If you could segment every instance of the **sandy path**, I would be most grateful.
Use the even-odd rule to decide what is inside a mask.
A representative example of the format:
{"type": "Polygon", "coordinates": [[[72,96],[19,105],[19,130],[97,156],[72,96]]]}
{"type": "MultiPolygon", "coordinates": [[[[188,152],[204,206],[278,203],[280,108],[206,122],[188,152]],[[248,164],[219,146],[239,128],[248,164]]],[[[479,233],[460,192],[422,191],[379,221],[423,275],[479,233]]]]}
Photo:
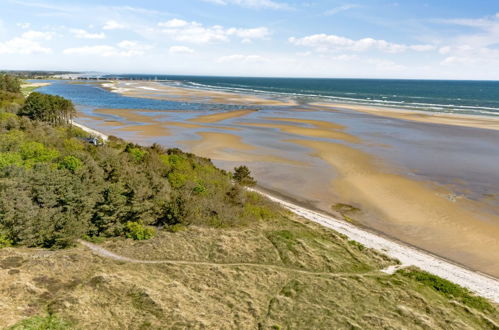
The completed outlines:
{"type": "Polygon", "coordinates": [[[383,270],[359,273],[351,272],[340,272],[336,273],[328,272],[320,272],[310,271],[289,267],[271,264],[257,263],[222,263],[198,261],[172,260],[140,260],[119,255],[104,248],[84,240],[78,240],[78,242],[93,251],[94,253],[103,257],[118,261],[145,264],[161,264],[205,266],[218,266],[239,267],[243,266],[269,269],[274,269],[279,271],[292,272],[309,275],[318,276],[347,277],[369,276],[380,277],[388,273],[383,270]]]}
{"type": "Polygon", "coordinates": [[[499,304],[499,281],[493,278],[473,271],[412,247],[393,241],[350,224],[336,219],[332,217],[298,206],[263,192],[254,189],[250,189],[265,196],[271,200],[278,203],[289,210],[298,215],[332,229],[364,245],[369,248],[373,248],[399,260],[405,266],[416,266],[423,270],[451,281],[495,302],[499,304]]]}

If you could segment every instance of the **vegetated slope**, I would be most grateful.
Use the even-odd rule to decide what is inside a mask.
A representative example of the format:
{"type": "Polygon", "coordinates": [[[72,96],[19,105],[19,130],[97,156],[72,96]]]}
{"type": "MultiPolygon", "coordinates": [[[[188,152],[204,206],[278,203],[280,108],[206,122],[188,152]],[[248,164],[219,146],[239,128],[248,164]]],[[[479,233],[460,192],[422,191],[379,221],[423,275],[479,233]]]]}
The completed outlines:
{"type": "MultiPolygon", "coordinates": [[[[216,168],[210,161],[175,149],[165,150],[159,146],[142,147],[114,138],[104,146],[95,146],[84,140],[86,132],[66,126],[54,126],[14,114],[21,106],[12,106],[12,98],[0,112],[0,247],[0,326],[17,329],[112,328],[329,328],[496,328],[499,321],[497,308],[486,301],[449,282],[413,269],[389,275],[379,271],[395,262],[336,233],[294,216],[257,194],[246,191],[231,181],[232,175],[216,168]],[[95,254],[87,248],[75,243],[82,238],[98,242],[113,253],[137,260],[159,260],[159,264],[118,261],[95,254]]],[[[36,100],[44,100],[40,106],[52,107],[52,99],[38,96],[36,100]]],[[[49,122],[60,123],[51,116],[49,122]]]]}
{"type": "Polygon", "coordinates": [[[213,228],[195,225],[178,232],[161,231],[156,237],[146,241],[136,241],[122,238],[108,239],[102,246],[114,252],[134,259],[172,261],[167,263],[145,264],[117,261],[96,255],[84,247],[51,251],[40,249],[8,248],[0,250],[0,304],[2,308],[1,326],[7,326],[34,315],[41,316],[51,314],[75,328],[230,328],[247,329],[279,327],[300,329],[363,328],[428,328],[436,329],[493,328],[499,319],[497,312],[491,305],[479,299],[483,305],[463,300],[461,296],[452,297],[406,274],[421,274],[414,271],[390,275],[377,271],[394,262],[373,251],[368,250],[332,232],[300,219],[288,219],[285,214],[277,219],[260,221],[230,228],[213,228]]]}

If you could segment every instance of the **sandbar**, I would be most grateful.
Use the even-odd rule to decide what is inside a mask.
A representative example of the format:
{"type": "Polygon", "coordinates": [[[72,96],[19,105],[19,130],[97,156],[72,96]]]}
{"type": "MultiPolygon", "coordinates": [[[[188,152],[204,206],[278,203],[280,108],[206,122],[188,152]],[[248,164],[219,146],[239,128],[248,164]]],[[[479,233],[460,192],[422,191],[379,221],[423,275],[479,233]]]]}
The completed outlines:
{"type": "Polygon", "coordinates": [[[468,115],[453,114],[433,113],[421,111],[404,110],[370,106],[349,104],[315,102],[309,104],[312,106],[335,109],[347,109],[379,116],[412,121],[428,123],[480,128],[484,129],[499,130],[499,118],[482,116],[468,115]]]}
{"type": "Polygon", "coordinates": [[[191,119],[189,120],[193,122],[204,123],[215,123],[229,119],[246,116],[247,115],[251,113],[255,112],[255,110],[239,110],[235,111],[230,111],[215,113],[213,114],[201,115],[195,118],[191,119]]]}

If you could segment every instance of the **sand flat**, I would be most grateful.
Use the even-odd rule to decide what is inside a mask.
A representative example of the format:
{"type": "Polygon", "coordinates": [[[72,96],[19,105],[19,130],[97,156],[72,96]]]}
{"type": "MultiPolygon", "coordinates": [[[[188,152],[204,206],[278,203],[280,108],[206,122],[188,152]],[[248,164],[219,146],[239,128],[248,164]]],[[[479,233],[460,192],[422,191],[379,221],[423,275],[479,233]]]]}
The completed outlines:
{"type": "MultiPolygon", "coordinates": [[[[356,136],[334,129],[319,128],[320,126],[325,127],[330,127],[328,122],[323,122],[317,126],[319,127],[306,127],[293,125],[289,125],[274,123],[238,123],[238,125],[247,126],[266,128],[273,128],[278,129],[283,132],[290,134],[299,135],[307,137],[324,138],[330,139],[339,140],[352,143],[359,143],[360,139],[356,136]]],[[[310,121],[306,120],[302,123],[318,122],[316,121],[310,121]]],[[[301,122],[298,120],[294,121],[295,122],[301,122]]]]}
{"type": "Polygon", "coordinates": [[[196,140],[178,141],[180,143],[188,146],[191,152],[197,155],[222,161],[241,162],[241,163],[254,162],[265,162],[289,164],[301,166],[308,166],[307,163],[265,153],[255,146],[244,142],[240,136],[228,133],[210,132],[199,132],[200,140],[196,140]]]}
{"type": "Polygon", "coordinates": [[[379,116],[418,122],[470,127],[495,130],[499,130],[499,119],[495,117],[491,117],[468,115],[450,114],[434,113],[419,111],[403,110],[379,107],[349,104],[315,102],[309,104],[313,106],[335,109],[336,108],[352,110],[379,116]]]}
{"type": "Polygon", "coordinates": [[[234,111],[230,111],[214,113],[214,114],[201,115],[189,120],[189,121],[193,122],[202,123],[216,123],[229,119],[241,117],[245,116],[251,113],[255,112],[255,110],[238,110],[234,111]]]}
{"type": "Polygon", "coordinates": [[[478,214],[462,206],[474,201],[450,201],[444,194],[436,192],[430,185],[399,175],[390,173],[390,170],[379,165],[374,157],[359,150],[336,143],[306,140],[286,140],[288,142],[311,148],[313,156],[319,157],[335,168],[341,176],[331,183],[340,196],[350,203],[360,203],[365,208],[383,219],[383,224],[376,224],[367,220],[367,224],[381,231],[414,245],[422,246],[435,253],[479,269],[494,276],[499,276],[499,227],[493,223],[499,223],[499,217],[491,214],[478,214]],[[487,216],[491,221],[483,221],[482,216],[487,216]]]}

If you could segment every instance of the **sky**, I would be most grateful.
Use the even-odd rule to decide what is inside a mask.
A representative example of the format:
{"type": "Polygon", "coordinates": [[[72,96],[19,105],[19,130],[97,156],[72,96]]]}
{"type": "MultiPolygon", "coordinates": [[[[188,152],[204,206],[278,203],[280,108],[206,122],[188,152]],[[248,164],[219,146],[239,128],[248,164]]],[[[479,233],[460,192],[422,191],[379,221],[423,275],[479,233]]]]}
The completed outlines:
{"type": "Polygon", "coordinates": [[[31,0],[0,0],[0,70],[59,70],[116,73],[137,73],[236,76],[443,79],[499,80],[499,0],[400,0],[396,1],[374,0],[345,1],[329,0],[167,0],[163,1],[31,0]]]}

